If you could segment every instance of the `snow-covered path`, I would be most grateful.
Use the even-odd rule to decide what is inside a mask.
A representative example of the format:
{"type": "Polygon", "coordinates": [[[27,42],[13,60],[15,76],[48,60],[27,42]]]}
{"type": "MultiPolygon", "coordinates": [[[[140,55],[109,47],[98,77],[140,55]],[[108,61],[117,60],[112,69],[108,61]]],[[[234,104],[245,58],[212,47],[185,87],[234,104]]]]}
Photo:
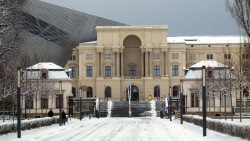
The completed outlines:
{"type": "Polygon", "coordinates": [[[162,119],[151,117],[146,117],[144,118],[99,118],[101,119],[92,118],[90,121],[87,117],[81,121],[77,119],[73,119],[64,126],[54,125],[47,127],[43,127],[27,131],[22,131],[22,139],[17,139],[17,134],[15,133],[0,136],[0,141],[18,140],[27,141],[67,141],[71,140],[72,141],[167,141],[207,141],[243,141],[243,139],[237,138],[219,133],[213,131],[207,130],[207,136],[205,137],[202,136],[202,128],[185,122],[182,126],[177,118],[171,122],[167,119],[162,119]]]}

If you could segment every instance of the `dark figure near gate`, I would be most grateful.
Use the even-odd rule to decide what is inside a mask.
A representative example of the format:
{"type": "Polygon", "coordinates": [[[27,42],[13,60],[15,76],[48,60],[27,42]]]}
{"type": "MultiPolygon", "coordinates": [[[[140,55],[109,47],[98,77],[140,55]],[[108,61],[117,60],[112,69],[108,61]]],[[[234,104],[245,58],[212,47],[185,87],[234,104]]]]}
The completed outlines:
{"type": "Polygon", "coordinates": [[[48,111],[48,116],[51,117],[53,117],[53,112],[51,108],[49,112],[48,111]]]}
{"type": "Polygon", "coordinates": [[[66,112],[65,114],[64,110],[62,110],[62,115],[61,116],[62,120],[62,124],[65,125],[66,119],[66,112]]]}

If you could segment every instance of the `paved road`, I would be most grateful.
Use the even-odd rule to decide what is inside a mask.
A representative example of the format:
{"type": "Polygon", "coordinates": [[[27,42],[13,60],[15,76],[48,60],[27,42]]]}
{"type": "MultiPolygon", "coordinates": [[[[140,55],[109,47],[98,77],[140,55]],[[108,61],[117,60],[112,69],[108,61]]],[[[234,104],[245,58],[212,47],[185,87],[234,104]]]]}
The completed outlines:
{"type": "Polygon", "coordinates": [[[28,131],[22,131],[22,139],[16,139],[16,133],[0,136],[0,141],[18,140],[29,141],[70,141],[68,140],[75,141],[199,141],[203,140],[210,141],[240,141],[241,139],[233,137],[212,131],[208,130],[208,136],[203,138],[202,133],[202,128],[185,122],[182,126],[177,118],[171,122],[167,119],[162,119],[149,117],[147,118],[104,118],[96,119],[94,118],[90,120],[86,118],[81,121],[75,119],[70,121],[64,126],[52,125],[54,126],[44,127],[28,131]]]}

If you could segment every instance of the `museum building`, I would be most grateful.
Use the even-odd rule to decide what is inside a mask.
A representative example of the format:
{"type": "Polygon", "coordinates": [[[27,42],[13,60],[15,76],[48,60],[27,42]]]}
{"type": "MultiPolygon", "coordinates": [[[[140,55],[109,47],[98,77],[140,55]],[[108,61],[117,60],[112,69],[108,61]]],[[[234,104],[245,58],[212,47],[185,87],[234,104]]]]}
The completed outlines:
{"type": "Polygon", "coordinates": [[[230,53],[237,51],[244,42],[245,37],[235,36],[200,36],[168,37],[168,26],[96,26],[97,36],[97,41],[80,43],[73,50],[71,58],[66,64],[65,69],[71,69],[72,89],[72,93],[79,97],[98,97],[102,100],[123,101],[127,101],[128,99],[127,91],[130,84],[132,89],[131,100],[136,101],[141,101],[153,99],[158,100],[162,100],[169,96],[176,98],[179,96],[180,88],[180,80],[184,77],[185,73],[189,67],[201,61],[208,60],[216,60],[227,64],[229,59],[234,55],[230,53]]]}

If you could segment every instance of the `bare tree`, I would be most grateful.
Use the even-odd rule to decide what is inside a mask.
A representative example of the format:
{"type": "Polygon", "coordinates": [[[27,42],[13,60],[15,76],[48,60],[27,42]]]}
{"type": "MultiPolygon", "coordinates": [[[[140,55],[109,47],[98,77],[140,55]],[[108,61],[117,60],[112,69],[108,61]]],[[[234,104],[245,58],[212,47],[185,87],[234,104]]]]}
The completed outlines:
{"type": "Polygon", "coordinates": [[[15,57],[15,52],[19,50],[19,46],[18,43],[20,43],[20,38],[18,37],[22,30],[23,29],[24,17],[21,11],[22,8],[24,4],[25,0],[3,0],[1,1],[0,2],[0,48],[0,60],[7,58],[11,57],[15,57]]]}

